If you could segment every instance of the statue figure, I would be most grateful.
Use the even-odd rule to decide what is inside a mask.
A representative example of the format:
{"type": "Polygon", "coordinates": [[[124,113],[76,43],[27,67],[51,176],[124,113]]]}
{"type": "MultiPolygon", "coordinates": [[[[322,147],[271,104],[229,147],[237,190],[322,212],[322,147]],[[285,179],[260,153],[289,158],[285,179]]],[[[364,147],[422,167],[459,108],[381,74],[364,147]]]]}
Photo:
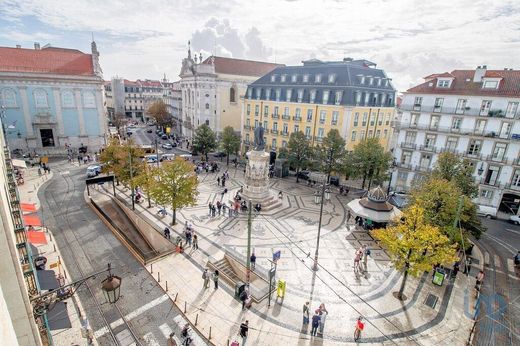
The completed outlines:
{"type": "Polygon", "coordinates": [[[264,134],[264,129],[261,125],[257,127],[254,132],[254,150],[259,151],[263,151],[265,147],[264,134]]]}

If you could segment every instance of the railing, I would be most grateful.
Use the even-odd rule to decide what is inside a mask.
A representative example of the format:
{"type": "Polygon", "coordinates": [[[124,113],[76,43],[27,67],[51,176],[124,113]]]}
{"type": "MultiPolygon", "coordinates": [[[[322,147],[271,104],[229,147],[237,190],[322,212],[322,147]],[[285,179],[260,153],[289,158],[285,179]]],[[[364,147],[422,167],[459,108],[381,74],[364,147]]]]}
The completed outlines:
{"type": "Polygon", "coordinates": [[[279,131],[274,129],[272,129],[271,132],[273,134],[278,134],[279,131]]]}
{"type": "Polygon", "coordinates": [[[493,157],[493,155],[486,155],[484,158],[483,156],[483,161],[489,161],[497,163],[504,163],[504,164],[508,163],[508,160],[504,152],[504,154],[501,158],[497,157],[493,157]]]}
{"type": "Polygon", "coordinates": [[[303,119],[302,118],[297,116],[294,116],[293,119],[294,121],[299,122],[303,119]]]}
{"type": "Polygon", "coordinates": [[[419,145],[419,150],[424,151],[435,153],[437,152],[437,150],[435,146],[431,146],[421,145],[420,147],[419,145]]]}
{"type": "Polygon", "coordinates": [[[244,125],[244,129],[249,130],[251,129],[251,126],[247,125],[244,125]]]}
{"type": "Polygon", "coordinates": [[[281,135],[285,137],[290,135],[289,134],[288,132],[287,132],[281,132],[281,135]]]}
{"type": "Polygon", "coordinates": [[[424,112],[429,113],[448,114],[465,115],[485,117],[511,118],[515,118],[515,114],[502,109],[482,109],[479,107],[468,107],[468,106],[460,108],[454,107],[432,106],[412,105],[402,104],[398,110],[424,112]]]}
{"type": "Polygon", "coordinates": [[[499,188],[504,188],[504,185],[506,184],[501,184],[497,179],[493,182],[486,182],[484,178],[480,178],[479,182],[478,183],[482,185],[494,187],[499,188]]]}
{"type": "Polygon", "coordinates": [[[273,114],[270,116],[274,119],[279,119],[279,114],[273,114]]]}
{"type": "Polygon", "coordinates": [[[470,153],[468,152],[463,152],[462,155],[467,158],[474,159],[480,159],[482,158],[482,154],[479,152],[470,153]]]}
{"type": "Polygon", "coordinates": [[[505,183],[505,189],[513,190],[516,191],[520,191],[520,184],[507,183],[506,185],[505,183]]]}
{"type": "Polygon", "coordinates": [[[290,118],[291,118],[289,114],[283,114],[282,117],[283,120],[290,120],[290,118]]]}
{"type": "Polygon", "coordinates": [[[417,171],[424,172],[429,172],[431,171],[430,164],[429,162],[428,165],[429,166],[423,165],[421,165],[415,166],[415,170],[417,171]]]}
{"type": "Polygon", "coordinates": [[[416,149],[416,144],[414,143],[402,142],[400,146],[402,147],[400,148],[416,149]]]}
{"type": "Polygon", "coordinates": [[[397,167],[400,168],[411,170],[412,170],[412,165],[409,163],[397,163],[397,167]]]}
{"type": "Polygon", "coordinates": [[[434,131],[444,133],[454,133],[462,135],[472,135],[491,138],[511,139],[516,140],[520,140],[520,134],[513,134],[509,133],[505,134],[501,134],[496,131],[487,131],[479,129],[461,128],[454,128],[446,126],[435,126],[437,127],[421,124],[414,124],[399,122],[395,122],[395,128],[399,130],[408,129],[415,130],[434,131]]]}
{"type": "Polygon", "coordinates": [[[337,125],[337,121],[331,121],[331,125],[337,125]]]}

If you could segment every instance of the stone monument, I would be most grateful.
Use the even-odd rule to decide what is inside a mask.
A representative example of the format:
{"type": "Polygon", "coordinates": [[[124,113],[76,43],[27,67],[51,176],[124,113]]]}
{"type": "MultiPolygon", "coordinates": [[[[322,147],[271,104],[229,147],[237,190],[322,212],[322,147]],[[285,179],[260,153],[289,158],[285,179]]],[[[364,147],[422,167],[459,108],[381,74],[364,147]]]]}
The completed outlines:
{"type": "Polygon", "coordinates": [[[262,207],[262,210],[268,210],[273,208],[277,205],[282,204],[273,196],[271,196],[269,189],[269,167],[270,155],[265,150],[264,130],[261,125],[254,130],[254,145],[253,149],[245,154],[248,158],[246,167],[245,180],[246,187],[245,185],[242,195],[247,200],[251,200],[253,204],[260,203],[262,207]]]}

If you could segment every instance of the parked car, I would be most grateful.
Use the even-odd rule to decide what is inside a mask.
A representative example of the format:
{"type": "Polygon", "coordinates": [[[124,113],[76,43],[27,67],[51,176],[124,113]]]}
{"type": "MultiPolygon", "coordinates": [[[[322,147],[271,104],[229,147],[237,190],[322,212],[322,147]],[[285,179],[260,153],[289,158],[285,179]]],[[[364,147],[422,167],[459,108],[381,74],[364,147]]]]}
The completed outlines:
{"type": "Polygon", "coordinates": [[[511,215],[509,219],[509,221],[515,224],[516,225],[520,225],[520,216],[518,215],[511,215]]]}
{"type": "Polygon", "coordinates": [[[165,134],[164,133],[161,137],[162,140],[167,140],[168,138],[169,137],[165,134]]]}
{"type": "Polygon", "coordinates": [[[303,171],[299,171],[297,176],[299,179],[308,180],[309,178],[309,173],[311,172],[304,170],[303,171]]]}
{"type": "Polygon", "coordinates": [[[340,181],[339,177],[335,176],[331,176],[329,180],[329,183],[332,185],[339,186],[340,181]]]}
{"type": "Polygon", "coordinates": [[[497,214],[497,208],[489,206],[477,205],[477,214],[483,216],[484,216],[489,219],[494,218],[496,218],[497,214]]]}
{"type": "Polygon", "coordinates": [[[92,165],[87,168],[87,172],[86,173],[88,178],[97,176],[98,175],[101,173],[101,169],[102,169],[100,165],[92,165]]]}
{"type": "Polygon", "coordinates": [[[153,129],[149,128],[148,128],[146,132],[149,133],[153,133],[153,129]]]}
{"type": "Polygon", "coordinates": [[[158,159],[158,156],[155,154],[151,155],[146,155],[144,158],[145,162],[148,163],[156,163],[158,159]]]}
{"type": "Polygon", "coordinates": [[[224,152],[216,152],[212,154],[214,156],[212,157],[220,158],[225,157],[228,155],[224,152]]]}
{"type": "Polygon", "coordinates": [[[164,143],[160,146],[163,148],[169,150],[173,149],[173,145],[170,143],[164,143]]]}
{"type": "Polygon", "coordinates": [[[176,155],[174,154],[163,154],[160,159],[160,162],[167,161],[172,161],[174,160],[176,155]]]}

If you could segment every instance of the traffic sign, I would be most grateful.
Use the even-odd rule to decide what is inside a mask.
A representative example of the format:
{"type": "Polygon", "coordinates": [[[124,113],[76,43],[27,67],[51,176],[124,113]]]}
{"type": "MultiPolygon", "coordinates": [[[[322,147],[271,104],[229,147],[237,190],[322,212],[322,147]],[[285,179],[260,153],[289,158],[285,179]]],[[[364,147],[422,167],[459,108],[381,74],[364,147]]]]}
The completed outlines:
{"type": "Polygon", "coordinates": [[[281,256],[281,250],[279,250],[273,253],[273,261],[275,262],[279,260],[281,256]]]}

